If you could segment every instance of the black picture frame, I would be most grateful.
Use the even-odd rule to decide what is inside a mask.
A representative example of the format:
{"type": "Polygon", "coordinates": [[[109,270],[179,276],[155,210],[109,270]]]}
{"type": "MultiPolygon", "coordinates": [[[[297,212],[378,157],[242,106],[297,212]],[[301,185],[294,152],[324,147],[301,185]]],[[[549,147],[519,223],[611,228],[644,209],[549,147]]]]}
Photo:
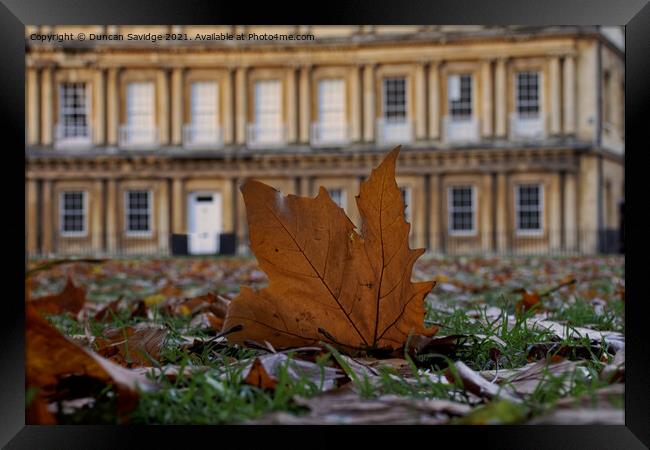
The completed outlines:
{"type": "Polygon", "coordinates": [[[235,448],[252,446],[252,437],[283,446],[292,445],[319,447],[344,444],[352,433],[361,431],[364,441],[378,436],[385,444],[392,440],[400,444],[434,446],[463,444],[469,439],[482,447],[505,449],[513,448],[557,449],[561,448],[618,449],[647,448],[650,444],[650,396],[648,340],[643,330],[647,327],[647,298],[644,280],[647,276],[646,250],[643,220],[645,194],[643,157],[649,150],[647,140],[650,112],[650,5],[647,0],[491,0],[451,0],[398,2],[384,1],[340,1],[319,5],[309,2],[294,4],[267,2],[258,5],[245,2],[149,0],[132,1],[62,0],[4,0],[0,6],[0,49],[3,63],[0,72],[1,105],[4,142],[4,199],[16,203],[5,208],[5,218],[11,220],[4,234],[4,285],[12,288],[3,290],[0,336],[0,357],[2,372],[0,387],[0,443],[7,448],[148,448],[189,446],[200,448],[199,439],[213,445],[223,445],[226,438],[236,439],[235,448]],[[24,137],[25,115],[24,88],[25,24],[177,24],[279,24],[294,23],[317,24],[409,24],[626,25],[626,86],[625,109],[626,137],[625,170],[627,175],[625,188],[626,308],[627,369],[626,373],[625,426],[584,426],[412,427],[407,430],[386,427],[329,429],[317,426],[308,430],[282,427],[263,427],[250,432],[244,427],[189,427],[25,426],[24,390],[24,267],[17,262],[25,258],[24,242],[18,238],[24,227],[24,206],[24,196],[19,195],[24,184],[24,137]]]}

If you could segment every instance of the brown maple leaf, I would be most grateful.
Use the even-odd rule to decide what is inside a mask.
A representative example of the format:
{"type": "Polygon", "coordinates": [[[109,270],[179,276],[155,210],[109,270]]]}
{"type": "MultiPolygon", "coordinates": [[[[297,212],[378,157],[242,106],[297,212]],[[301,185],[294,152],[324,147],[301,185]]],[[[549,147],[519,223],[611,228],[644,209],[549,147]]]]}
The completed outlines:
{"type": "Polygon", "coordinates": [[[277,347],[307,346],[323,339],[345,349],[374,349],[403,347],[410,333],[432,335],[438,330],[424,328],[424,297],[433,289],[434,281],[413,283],[410,279],[413,264],[425,249],[411,250],[408,243],[410,226],[404,219],[404,204],[395,179],[395,163],[400,150],[397,146],[361,185],[360,194],[356,199],[362,222],[360,235],[342,209],[337,206],[322,186],[315,198],[284,196],[273,188],[255,180],[248,181],[241,188],[247,211],[251,248],[269,279],[269,286],[258,291],[242,286],[240,293],[230,304],[223,329],[243,325],[242,330],[229,336],[230,342],[267,341],[277,347]]]}

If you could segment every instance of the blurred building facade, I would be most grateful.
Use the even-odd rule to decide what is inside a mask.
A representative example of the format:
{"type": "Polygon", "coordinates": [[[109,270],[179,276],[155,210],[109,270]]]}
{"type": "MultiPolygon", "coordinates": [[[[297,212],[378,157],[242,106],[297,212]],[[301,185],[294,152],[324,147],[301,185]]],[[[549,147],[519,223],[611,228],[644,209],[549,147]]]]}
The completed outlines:
{"type": "Polygon", "coordinates": [[[590,27],[379,26],[146,26],[33,26],[26,29],[26,244],[29,255],[72,253],[115,254],[168,253],[171,235],[185,236],[188,253],[203,254],[219,251],[218,234],[235,234],[241,250],[247,243],[246,211],[238,187],[246,178],[256,178],[287,194],[314,195],[322,185],[356,224],[359,220],[355,199],[361,182],[391,147],[402,145],[396,177],[407,206],[413,245],[435,252],[479,252],[558,251],[592,253],[612,250],[617,243],[624,191],[624,51],[621,30],[590,27]],[[97,34],[156,33],[168,34],[277,33],[313,35],[313,39],[286,41],[162,41],[155,44],[120,41],[34,42],[29,35],[53,33],[97,34]]]}

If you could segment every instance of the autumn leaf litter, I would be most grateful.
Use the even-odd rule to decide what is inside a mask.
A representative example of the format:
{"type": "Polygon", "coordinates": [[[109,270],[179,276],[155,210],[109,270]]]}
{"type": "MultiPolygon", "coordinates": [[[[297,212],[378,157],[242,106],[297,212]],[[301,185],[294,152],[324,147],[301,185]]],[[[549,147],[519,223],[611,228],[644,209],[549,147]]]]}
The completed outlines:
{"type": "MultiPolygon", "coordinates": [[[[27,283],[27,373],[28,423],[214,423],[341,424],[413,423],[428,424],[471,423],[622,423],[625,364],[623,258],[614,256],[583,257],[423,257],[414,264],[411,277],[415,285],[432,279],[437,284],[422,303],[421,326],[414,326],[419,310],[412,311],[401,343],[394,333],[391,342],[374,339],[376,327],[362,324],[368,313],[357,317],[358,333],[339,316],[314,326],[327,332],[310,331],[308,339],[288,340],[258,330],[251,333],[250,322],[233,320],[232,307],[244,287],[277,303],[278,284],[269,284],[266,274],[253,258],[175,258],[69,262],[30,261],[27,283]],[[364,347],[359,335],[372,344],[364,347]]],[[[372,270],[361,270],[357,276],[372,284],[372,270]]],[[[368,323],[382,322],[380,308],[368,323]]],[[[386,293],[379,284],[368,298],[386,293]]],[[[296,280],[282,275],[285,285],[295,285],[296,280]]]]}

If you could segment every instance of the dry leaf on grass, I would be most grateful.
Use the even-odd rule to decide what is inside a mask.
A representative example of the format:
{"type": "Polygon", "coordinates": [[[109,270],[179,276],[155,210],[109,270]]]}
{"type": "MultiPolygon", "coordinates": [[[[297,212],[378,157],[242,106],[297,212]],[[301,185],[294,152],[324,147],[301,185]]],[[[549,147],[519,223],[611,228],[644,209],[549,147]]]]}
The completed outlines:
{"type": "Polygon", "coordinates": [[[243,373],[245,383],[261,388],[274,389],[277,384],[280,371],[282,366],[286,367],[287,373],[290,378],[294,380],[305,378],[318,385],[322,384],[322,389],[328,390],[336,386],[337,380],[345,378],[345,374],[341,371],[332,367],[320,367],[316,364],[311,362],[298,359],[290,358],[284,353],[269,353],[258,357],[253,360],[249,368],[245,369],[243,373]]]}
{"type": "Polygon", "coordinates": [[[498,397],[502,398],[514,403],[521,403],[521,399],[509,388],[500,386],[485,379],[478,373],[460,361],[454,362],[454,370],[448,368],[445,372],[445,377],[452,383],[456,382],[454,371],[456,372],[461,382],[464,389],[478,396],[490,399],[498,397]]]}
{"type": "Polygon", "coordinates": [[[443,424],[449,422],[450,418],[466,415],[471,409],[469,405],[441,399],[413,399],[392,395],[384,395],[374,399],[361,399],[351,384],[341,388],[330,391],[308,399],[298,397],[294,399],[297,404],[310,410],[309,414],[298,416],[282,412],[269,414],[259,420],[251,422],[255,424],[297,424],[310,425],[337,424],[360,425],[383,424],[443,424]]]}
{"type": "Polygon", "coordinates": [[[123,413],[130,411],[137,405],[138,395],[137,389],[152,390],[156,386],[145,378],[106,359],[70,341],[38,314],[35,309],[28,305],[26,312],[26,383],[28,388],[32,387],[40,389],[39,395],[46,396],[54,393],[59,382],[64,379],[71,376],[86,376],[115,386],[117,390],[118,412],[123,413]]]}
{"type": "Polygon", "coordinates": [[[269,277],[269,287],[258,291],[242,286],[240,294],[230,304],[224,328],[242,324],[243,330],[228,337],[231,342],[268,341],[278,348],[308,345],[324,340],[342,349],[359,349],[398,348],[404,345],[410,333],[432,335],[438,329],[424,327],[424,298],[433,287],[433,281],[412,283],[411,278],[413,264],[424,250],[411,250],[408,243],[410,226],[404,219],[404,204],[395,179],[395,164],[399,151],[396,147],[361,185],[357,203],[362,222],[361,234],[357,233],[353,224],[322,187],[315,198],[284,196],[273,188],[255,180],[248,181],[241,188],[246,206],[251,244],[260,266],[269,277]]]}
{"type": "Polygon", "coordinates": [[[68,277],[65,287],[60,293],[37,298],[30,299],[29,304],[42,314],[50,314],[55,315],[65,312],[69,312],[75,315],[82,309],[86,300],[84,287],[75,285],[71,277],[68,277]]]}
{"type": "Polygon", "coordinates": [[[125,367],[152,366],[152,360],[160,360],[160,351],[163,345],[168,332],[166,328],[160,326],[144,323],[140,323],[133,327],[127,327],[110,329],[104,331],[102,336],[97,338],[94,343],[97,353],[125,367]]]}

